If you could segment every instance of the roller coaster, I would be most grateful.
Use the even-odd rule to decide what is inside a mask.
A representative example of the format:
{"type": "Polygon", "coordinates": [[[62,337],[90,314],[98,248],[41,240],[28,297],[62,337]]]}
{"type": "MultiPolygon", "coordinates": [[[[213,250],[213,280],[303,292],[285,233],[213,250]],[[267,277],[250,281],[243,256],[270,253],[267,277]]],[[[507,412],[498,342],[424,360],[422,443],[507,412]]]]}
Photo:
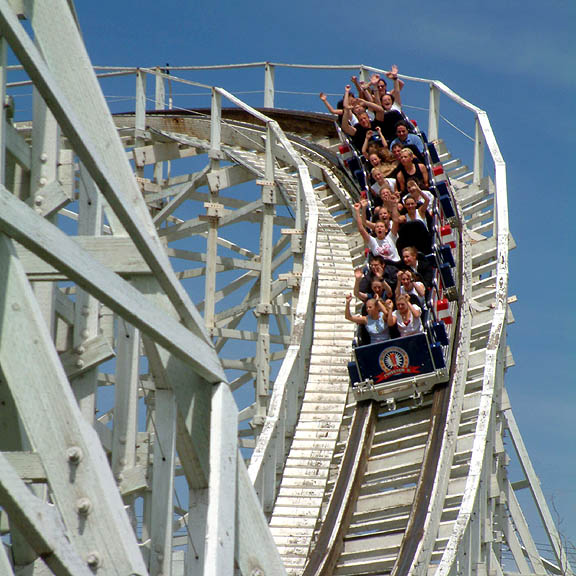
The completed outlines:
{"type": "Polygon", "coordinates": [[[503,377],[514,361],[506,341],[506,325],[513,320],[508,291],[508,252],[514,246],[508,227],[505,165],[486,114],[437,81],[402,75],[413,110],[430,146],[438,202],[437,227],[453,234],[449,274],[440,255],[433,312],[446,334],[424,333],[432,364],[418,370],[383,376],[358,363],[350,379],[354,325],[344,319],[344,303],[366,254],[352,212],[362,190],[343,160],[343,146],[332,117],[315,111],[318,103],[280,105],[306,73],[327,87],[353,73],[362,78],[385,70],[366,66],[335,67],[256,63],[227,66],[163,68],[93,68],[80,36],[75,13],[65,1],[19,3],[0,0],[0,88],[4,104],[0,131],[0,575],[325,575],[462,576],[573,575],[566,553],[513,416],[503,377]],[[471,162],[470,168],[452,155],[443,133],[452,111],[472,122],[471,146],[456,146],[471,162]],[[252,89],[246,98],[202,80],[212,74],[237,78],[252,89]],[[113,102],[103,95],[129,91],[130,99],[113,102]]]}

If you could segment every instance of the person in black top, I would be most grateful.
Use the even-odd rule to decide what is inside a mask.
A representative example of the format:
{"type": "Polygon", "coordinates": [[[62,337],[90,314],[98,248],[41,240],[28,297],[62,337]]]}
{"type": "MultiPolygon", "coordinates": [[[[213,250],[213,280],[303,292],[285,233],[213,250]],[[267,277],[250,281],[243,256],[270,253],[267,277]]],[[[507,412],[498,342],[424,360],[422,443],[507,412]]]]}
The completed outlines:
{"type": "Polygon", "coordinates": [[[434,268],[424,257],[419,254],[417,249],[413,246],[407,246],[401,250],[401,256],[403,264],[401,267],[404,269],[410,269],[420,277],[428,290],[431,288],[434,277],[434,268]]]}
{"type": "Polygon", "coordinates": [[[360,103],[364,110],[356,114],[356,109],[350,104],[350,87],[348,84],[345,89],[344,102],[344,112],[342,120],[342,129],[344,133],[351,137],[352,143],[357,150],[361,151],[366,139],[367,132],[371,130],[374,131],[379,121],[384,120],[384,111],[381,105],[362,99],[356,99],[356,104],[360,103]],[[352,126],[351,122],[353,113],[357,116],[358,123],[352,126]],[[375,118],[373,121],[365,110],[370,109],[375,114],[375,118]]]}

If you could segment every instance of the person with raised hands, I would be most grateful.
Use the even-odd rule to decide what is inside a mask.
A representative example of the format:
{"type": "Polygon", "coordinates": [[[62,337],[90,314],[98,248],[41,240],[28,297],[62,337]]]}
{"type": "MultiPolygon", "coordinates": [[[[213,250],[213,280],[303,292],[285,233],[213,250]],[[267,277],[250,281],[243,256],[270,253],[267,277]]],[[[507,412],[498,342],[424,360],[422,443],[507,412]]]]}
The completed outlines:
{"type": "Polygon", "coordinates": [[[409,336],[423,332],[424,330],[421,320],[422,309],[417,305],[412,303],[408,294],[402,294],[397,297],[396,304],[396,310],[389,310],[387,320],[389,327],[397,327],[401,337],[409,336]]]}
{"type": "Polygon", "coordinates": [[[366,301],[366,315],[352,314],[350,308],[352,298],[352,294],[346,295],[345,316],[346,319],[361,326],[365,326],[370,338],[370,345],[379,342],[384,342],[390,339],[390,334],[388,319],[391,310],[393,310],[393,304],[391,300],[383,300],[379,297],[371,298],[366,301]]]}
{"type": "Polygon", "coordinates": [[[362,282],[366,276],[362,268],[360,267],[355,269],[354,273],[355,275],[354,296],[365,303],[368,299],[377,297],[391,299],[394,295],[392,288],[382,277],[374,276],[370,282],[370,286],[369,291],[363,293],[360,289],[362,282]]]}
{"type": "Polygon", "coordinates": [[[389,263],[398,266],[400,263],[400,258],[396,246],[396,242],[398,237],[399,217],[397,206],[395,202],[389,201],[385,202],[383,207],[387,208],[390,220],[386,221],[381,219],[373,224],[374,236],[368,233],[366,229],[367,224],[366,219],[366,211],[368,204],[367,199],[363,199],[354,205],[355,217],[358,229],[367,247],[374,256],[382,256],[387,264],[389,263]]]}

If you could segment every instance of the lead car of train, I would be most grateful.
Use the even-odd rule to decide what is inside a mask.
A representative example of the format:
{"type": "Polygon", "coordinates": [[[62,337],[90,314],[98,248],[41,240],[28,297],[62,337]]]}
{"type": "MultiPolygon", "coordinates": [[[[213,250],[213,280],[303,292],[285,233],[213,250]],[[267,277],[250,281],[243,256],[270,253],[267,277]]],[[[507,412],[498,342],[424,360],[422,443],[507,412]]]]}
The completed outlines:
{"type": "MultiPolygon", "coordinates": [[[[460,218],[456,207],[453,188],[445,174],[435,143],[427,143],[424,134],[418,134],[423,140],[425,152],[424,157],[429,175],[430,185],[429,189],[435,197],[432,235],[432,253],[423,255],[435,267],[434,283],[428,295],[426,309],[423,314],[424,332],[414,335],[373,344],[355,346],[348,367],[354,397],[358,401],[371,399],[387,403],[391,410],[395,409],[397,402],[412,399],[417,402],[436,385],[448,382],[453,350],[453,344],[458,318],[460,272],[460,218]]],[[[366,189],[367,177],[361,161],[354,149],[343,134],[339,131],[342,141],[340,152],[341,163],[345,169],[359,185],[360,190],[366,189]]]]}

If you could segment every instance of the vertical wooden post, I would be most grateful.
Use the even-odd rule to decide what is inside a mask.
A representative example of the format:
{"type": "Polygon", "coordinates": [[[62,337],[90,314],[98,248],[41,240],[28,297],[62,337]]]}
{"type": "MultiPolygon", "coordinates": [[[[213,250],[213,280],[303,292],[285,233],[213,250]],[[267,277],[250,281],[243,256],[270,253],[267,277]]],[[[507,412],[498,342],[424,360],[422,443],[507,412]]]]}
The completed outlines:
{"type": "Polygon", "coordinates": [[[473,171],[474,169],[473,181],[475,184],[479,184],[483,176],[484,170],[484,161],[485,139],[477,116],[475,119],[475,131],[474,154],[474,162],[473,171]]]}
{"type": "MultiPolygon", "coordinates": [[[[0,185],[5,185],[6,181],[5,150],[6,134],[6,114],[7,110],[3,107],[2,112],[0,115],[0,185]]],[[[3,104],[6,100],[6,79],[7,71],[6,64],[7,44],[4,37],[0,35],[0,97],[3,104]]]]}
{"type": "MultiPolygon", "coordinates": [[[[223,206],[217,202],[219,190],[210,188],[211,202],[205,203],[206,215],[200,217],[209,222],[209,226],[206,252],[207,256],[206,263],[205,286],[204,321],[207,328],[214,328],[215,318],[216,268],[218,229],[218,223],[223,211],[223,206]]],[[[221,147],[221,129],[222,111],[221,94],[216,90],[212,89],[210,137],[210,149],[209,153],[211,170],[218,170],[222,156],[221,147]]]]}
{"type": "Polygon", "coordinates": [[[214,88],[212,89],[211,108],[210,141],[210,146],[209,157],[214,161],[218,161],[221,157],[221,133],[222,109],[221,94],[214,88]]]}
{"type": "Polygon", "coordinates": [[[187,527],[188,537],[188,546],[186,554],[186,571],[185,576],[197,576],[203,574],[206,552],[205,547],[206,527],[209,495],[207,488],[194,488],[189,491],[189,510],[187,527]]]}
{"type": "Polygon", "coordinates": [[[434,84],[430,84],[429,112],[428,127],[428,141],[433,141],[438,139],[439,135],[439,122],[440,114],[439,110],[440,106],[440,93],[438,89],[434,84]]]}
{"type": "Polygon", "coordinates": [[[256,413],[253,421],[258,432],[260,431],[266,416],[269,396],[270,356],[270,340],[269,327],[271,308],[271,293],[274,219],[275,215],[276,193],[274,177],[275,171],[275,158],[274,153],[275,137],[270,125],[267,125],[267,132],[265,158],[265,179],[257,182],[262,188],[263,213],[262,217],[260,241],[261,270],[260,275],[260,303],[257,309],[258,318],[257,323],[258,336],[256,352],[256,413]]]}
{"type": "MultiPolygon", "coordinates": [[[[79,201],[78,234],[84,236],[100,236],[103,224],[102,219],[103,210],[101,196],[96,186],[85,167],[82,163],[80,167],[79,190],[79,201]]],[[[73,345],[77,358],[77,365],[84,362],[85,343],[91,339],[98,337],[100,333],[99,320],[99,302],[82,289],[77,288],[73,337],[73,345]]],[[[96,401],[98,368],[94,367],[74,378],[72,385],[81,410],[86,420],[93,425],[96,411],[96,401]]]]}
{"type": "Polygon", "coordinates": [[[213,387],[211,418],[210,443],[210,470],[209,497],[206,540],[206,557],[203,576],[219,576],[233,573],[234,567],[236,513],[237,467],[238,451],[236,426],[230,425],[237,422],[237,408],[228,384],[221,383],[213,387]]]}
{"type": "Polygon", "coordinates": [[[121,487],[124,480],[123,472],[135,466],[136,462],[137,423],[138,409],[139,360],[140,334],[134,327],[128,324],[122,318],[118,318],[117,341],[117,377],[115,391],[114,420],[112,452],[112,470],[116,480],[121,487]]]}
{"type": "MultiPolygon", "coordinates": [[[[135,126],[134,130],[135,148],[143,144],[143,136],[146,126],[146,74],[139,69],[136,71],[136,91],[135,114],[135,126]]],[[[135,166],[135,172],[138,177],[144,177],[144,167],[135,166]]]]}
{"type": "MultiPolygon", "coordinates": [[[[30,191],[32,204],[41,212],[42,206],[46,199],[42,190],[49,184],[55,181],[57,177],[59,129],[55,119],[35,87],[33,93],[33,105],[34,115],[30,179],[30,191]]],[[[54,285],[50,283],[35,283],[33,287],[37,298],[42,303],[41,307],[51,335],[55,337],[55,298],[54,285]]]]}
{"type": "Polygon", "coordinates": [[[275,102],[275,67],[271,64],[267,62],[265,65],[265,73],[264,96],[264,108],[274,108],[275,102]]]}
{"type": "MultiPolygon", "coordinates": [[[[159,68],[155,68],[158,73],[155,77],[155,110],[164,110],[166,97],[165,88],[165,83],[164,78],[159,74],[163,71],[159,68]]],[[[164,162],[157,162],[154,167],[154,179],[156,183],[161,184],[163,179],[164,166],[164,162]]]]}
{"type": "Polygon", "coordinates": [[[152,485],[151,537],[150,548],[150,576],[170,576],[172,567],[172,542],[173,496],[175,453],[176,421],[176,404],[173,390],[165,389],[156,389],[156,397],[154,457],[152,485]]]}

